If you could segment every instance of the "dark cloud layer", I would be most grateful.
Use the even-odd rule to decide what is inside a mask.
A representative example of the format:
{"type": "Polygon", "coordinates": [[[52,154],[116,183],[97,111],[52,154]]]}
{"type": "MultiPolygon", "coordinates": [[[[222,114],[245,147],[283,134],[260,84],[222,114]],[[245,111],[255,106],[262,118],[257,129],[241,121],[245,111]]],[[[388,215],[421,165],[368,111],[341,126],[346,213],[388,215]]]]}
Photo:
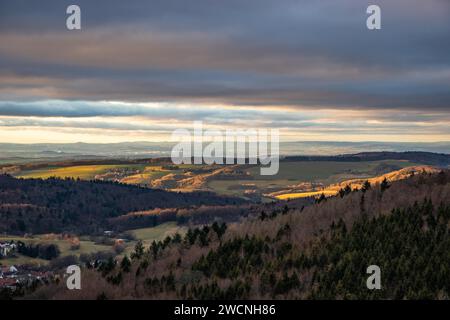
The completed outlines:
{"type": "Polygon", "coordinates": [[[117,0],[99,1],[44,1],[0,0],[0,99],[7,101],[51,99],[198,102],[215,102],[239,105],[289,105],[293,106],[361,109],[394,108],[444,111],[450,109],[450,2],[446,0],[380,0],[376,3],[382,7],[382,31],[368,31],[365,26],[367,2],[358,0],[326,1],[277,0],[215,1],[207,0],[121,1],[117,0]],[[65,31],[65,8],[71,3],[78,3],[82,10],[82,31],[65,31]]]}

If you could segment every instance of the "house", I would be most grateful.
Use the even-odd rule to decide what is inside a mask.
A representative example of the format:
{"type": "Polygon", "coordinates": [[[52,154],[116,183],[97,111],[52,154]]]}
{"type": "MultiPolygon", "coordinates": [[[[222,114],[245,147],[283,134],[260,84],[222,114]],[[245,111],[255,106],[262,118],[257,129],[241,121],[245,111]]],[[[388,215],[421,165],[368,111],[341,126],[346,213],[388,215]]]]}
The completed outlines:
{"type": "Polygon", "coordinates": [[[16,251],[17,247],[17,245],[12,241],[10,242],[0,242],[0,257],[6,257],[10,255],[12,253],[16,251]]]}
{"type": "Polygon", "coordinates": [[[112,231],[106,230],[108,231],[104,231],[104,235],[110,237],[114,235],[114,231],[112,231]]]}
{"type": "Polygon", "coordinates": [[[3,278],[8,273],[9,269],[9,267],[5,266],[0,266],[0,278],[3,278]]]}
{"type": "Polygon", "coordinates": [[[5,288],[9,288],[13,290],[19,286],[24,286],[26,287],[36,282],[43,282],[45,283],[54,278],[54,274],[49,271],[45,271],[30,269],[25,266],[19,269],[14,266],[0,266],[0,289],[5,288]]]}
{"type": "Polygon", "coordinates": [[[28,275],[28,277],[33,279],[40,280],[47,279],[51,278],[52,274],[53,273],[46,271],[48,272],[36,271],[31,271],[28,275]]]}
{"type": "Polygon", "coordinates": [[[123,245],[125,242],[125,240],[123,239],[116,239],[115,241],[115,245],[123,245]]]}
{"type": "Polygon", "coordinates": [[[1,266],[0,269],[0,278],[3,278],[7,276],[12,276],[18,272],[18,269],[14,266],[1,266]]]}
{"type": "Polygon", "coordinates": [[[17,281],[15,279],[9,278],[0,278],[0,288],[6,288],[15,289],[16,285],[17,285],[17,281]]]}
{"type": "Polygon", "coordinates": [[[14,266],[10,266],[9,269],[9,273],[13,274],[18,272],[18,269],[14,266]]]}

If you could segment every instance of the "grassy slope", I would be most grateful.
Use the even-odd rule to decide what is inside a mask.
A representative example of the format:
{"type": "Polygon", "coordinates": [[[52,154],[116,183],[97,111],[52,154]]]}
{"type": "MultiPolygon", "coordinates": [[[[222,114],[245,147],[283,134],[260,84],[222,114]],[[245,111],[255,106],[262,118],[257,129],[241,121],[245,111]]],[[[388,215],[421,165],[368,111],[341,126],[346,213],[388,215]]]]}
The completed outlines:
{"type": "Polygon", "coordinates": [[[155,227],[136,229],[132,230],[133,235],[138,239],[150,242],[154,240],[158,240],[163,239],[167,236],[175,234],[177,232],[182,233],[185,228],[177,226],[176,222],[169,222],[162,224],[155,227]]]}
{"type": "MultiPolygon", "coordinates": [[[[137,240],[142,240],[145,246],[149,246],[154,241],[159,241],[163,240],[168,236],[172,236],[177,233],[184,235],[187,231],[187,227],[181,227],[177,226],[176,222],[169,222],[161,224],[155,227],[135,229],[130,232],[135,236],[137,240]]],[[[125,253],[128,254],[132,252],[137,241],[127,242],[126,246],[125,253]]]]}
{"type": "Polygon", "coordinates": [[[151,180],[158,179],[169,173],[173,172],[173,171],[162,169],[162,167],[160,166],[146,166],[142,173],[137,174],[128,176],[122,179],[121,180],[122,183],[133,184],[147,184],[151,182],[151,180]]]}

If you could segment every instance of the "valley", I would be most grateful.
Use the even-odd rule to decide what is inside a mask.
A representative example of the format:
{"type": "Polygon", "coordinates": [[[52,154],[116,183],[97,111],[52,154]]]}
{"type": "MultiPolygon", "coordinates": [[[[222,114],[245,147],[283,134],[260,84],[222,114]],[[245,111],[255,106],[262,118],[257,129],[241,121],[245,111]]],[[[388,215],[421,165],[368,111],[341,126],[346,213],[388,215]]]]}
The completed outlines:
{"type": "MultiPolygon", "coordinates": [[[[68,264],[86,265],[88,270],[100,268],[108,261],[124,261],[136,255],[137,248],[144,247],[146,258],[152,266],[147,273],[153,276],[164,275],[163,270],[173,270],[188,287],[175,285],[175,292],[168,287],[158,287],[172,298],[202,298],[198,290],[211,290],[210,285],[216,286],[217,294],[232,298],[234,293],[225,291],[228,273],[202,259],[206,253],[221,249],[222,237],[234,246],[241,241],[251,241],[247,244],[259,246],[265,241],[261,234],[272,239],[275,253],[284,245],[307,246],[333,224],[345,222],[349,227],[360,220],[361,213],[377,216],[389,214],[397,208],[406,208],[426,199],[432,200],[433,204],[446,203],[448,189],[443,189],[430,182],[435,180],[447,186],[445,170],[448,166],[447,158],[430,154],[368,154],[332,157],[288,157],[281,160],[279,174],[272,176],[259,176],[259,167],[252,165],[171,165],[166,158],[123,160],[93,160],[89,159],[3,165],[0,177],[0,244],[11,250],[0,258],[0,265],[17,268],[21,278],[29,269],[52,278],[68,264]],[[211,272],[217,272],[217,282],[210,283],[202,278],[211,272]],[[187,279],[200,279],[201,288],[187,279]],[[426,190],[418,184],[424,178],[426,190]]],[[[288,286],[283,289],[272,288],[257,292],[251,285],[247,293],[238,294],[236,298],[257,297],[305,297],[322,293],[309,290],[292,295],[288,286]]],[[[125,277],[123,271],[109,278],[98,279],[96,273],[88,272],[88,277],[107,291],[122,281],[113,277],[125,277]]],[[[139,284],[138,294],[147,297],[161,297],[146,284],[137,279],[128,279],[139,284]]],[[[277,273],[275,281],[296,281],[293,274],[284,275],[277,273]]],[[[297,274],[305,281],[311,281],[309,272],[297,274]]],[[[226,290],[234,290],[246,283],[232,283],[226,290]]],[[[113,274],[117,268],[110,265],[108,273],[113,274]]],[[[228,255],[223,251],[216,259],[228,255]]],[[[243,276],[248,271],[235,271],[243,276]]],[[[205,298],[215,294],[208,291],[205,298]]],[[[269,280],[260,278],[257,283],[269,280]]]]}
{"type": "Polygon", "coordinates": [[[216,223],[191,226],[183,236],[174,235],[147,245],[136,245],[128,256],[119,257],[106,263],[84,269],[82,281],[86,286],[83,291],[67,290],[64,284],[54,283],[38,287],[37,291],[29,293],[28,298],[77,299],[126,299],[130,296],[140,299],[216,299],[220,300],[253,299],[449,299],[450,259],[449,253],[450,241],[448,230],[450,214],[450,174],[447,170],[431,173],[422,172],[390,183],[385,188],[375,185],[316,202],[309,205],[287,201],[281,207],[274,204],[261,204],[252,214],[238,222],[220,224],[216,223]],[[383,290],[370,291],[364,285],[367,265],[376,263],[383,271],[383,290]]]}

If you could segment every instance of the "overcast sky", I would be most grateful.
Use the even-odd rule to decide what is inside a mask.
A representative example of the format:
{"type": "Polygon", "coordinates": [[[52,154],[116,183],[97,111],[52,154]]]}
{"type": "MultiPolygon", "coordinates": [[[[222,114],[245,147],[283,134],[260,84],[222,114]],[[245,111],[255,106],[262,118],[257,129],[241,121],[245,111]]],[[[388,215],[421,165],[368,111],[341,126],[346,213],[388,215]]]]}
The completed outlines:
{"type": "Polygon", "coordinates": [[[450,141],[450,0],[318,0],[200,0],[122,1],[62,0],[48,1],[0,0],[0,142],[104,142],[166,139],[174,128],[188,127],[196,120],[216,128],[255,127],[280,128],[285,140],[382,141],[450,141]],[[366,28],[366,9],[369,4],[378,4],[382,11],[382,30],[370,31],[366,28]],[[82,31],[66,30],[66,9],[71,3],[81,6],[82,31]]]}

